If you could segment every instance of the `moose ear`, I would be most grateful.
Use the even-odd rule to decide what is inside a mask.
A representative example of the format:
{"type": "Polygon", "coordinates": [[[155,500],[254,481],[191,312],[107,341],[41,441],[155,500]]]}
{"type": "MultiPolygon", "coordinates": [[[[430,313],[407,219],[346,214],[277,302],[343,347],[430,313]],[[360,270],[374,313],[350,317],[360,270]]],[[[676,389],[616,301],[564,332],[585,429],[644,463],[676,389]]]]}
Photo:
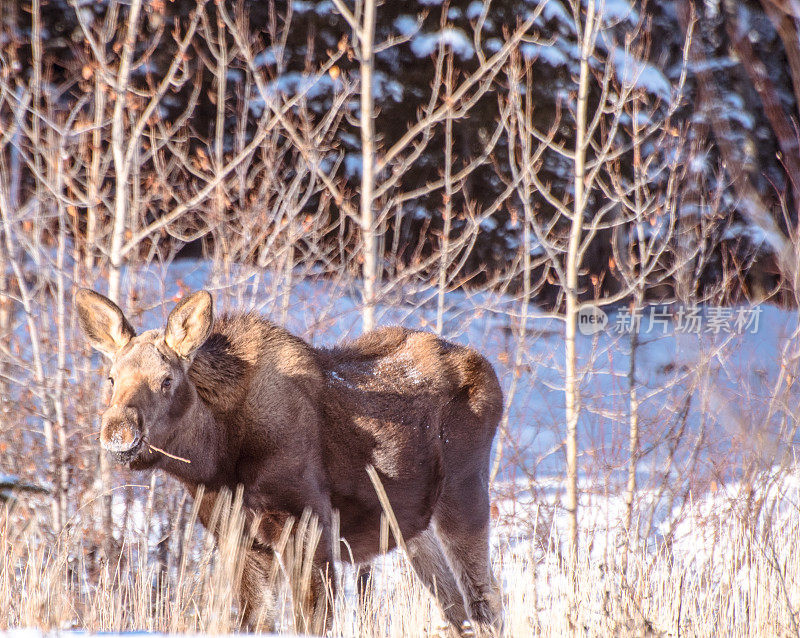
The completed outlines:
{"type": "Polygon", "coordinates": [[[110,359],[135,336],[135,332],[118,306],[106,297],[86,288],[80,288],[76,294],[75,301],[79,324],[93,347],[110,359]]]}
{"type": "Polygon", "coordinates": [[[181,300],[175,307],[169,315],[165,332],[165,339],[166,345],[182,358],[189,359],[194,353],[206,340],[211,332],[213,320],[213,303],[211,295],[206,291],[198,291],[181,300]]]}

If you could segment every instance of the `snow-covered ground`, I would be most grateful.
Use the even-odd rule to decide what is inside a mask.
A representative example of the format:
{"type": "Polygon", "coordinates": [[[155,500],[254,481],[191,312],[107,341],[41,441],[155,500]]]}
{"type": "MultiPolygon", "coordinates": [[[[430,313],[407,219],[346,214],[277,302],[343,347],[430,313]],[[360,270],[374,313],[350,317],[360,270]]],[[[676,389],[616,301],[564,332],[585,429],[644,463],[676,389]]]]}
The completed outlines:
{"type": "MultiPolygon", "coordinates": [[[[800,478],[793,454],[798,440],[792,408],[797,404],[797,313],[768,306],[727,310],[656,307],[643,310],[633,374],[631,378],[631,337],[625,328],[630,317],[626,309],[608,310],[608,327],[592,335],[579,335],[582,408],[580,421],[581,555],[594,586],[606,582],[609,561],[615,562],[615,551],[624,544],[631,380],[639,403],[640,453],[632,523],[639,560],[675,561],[684,566],[688,586],[714,575],[731,586],[748,575],[730,567],[748,551],[771,552],[778,565],[789,560],[790,537],[800,535],[800,478]],[[760,533],[774,527],[776,534],[760,533]]],[[[565,544],[568,521],[563,509],[563,325],[534,307],[526,321],[525,339],[520,338],[521,300],[485,293],[454,292],[446,295],[443,336],[483,352],[494,363],[508,400],[502,460],[494,487],[494,549],[508,595],[530,596],[531,589],[518,588],[519,579],[535,579],[536,609],[562,604],[568,585],[553,561],[565,544]]],[[[257,309],[317,346],[328,345],[359,335],[361,326],[358,284],[324,277],[299,279],[286,291],[285,280],[243,267],[217,273],[209,262],[179,261],[169,265],[126,272],[125,283],[135,300],[126,310],[136,329],[161,327],[175,300],[189,291],[205,287],[214,294],[217,312],[257,309]]],[[[398,288],[381,300],[377,322],[430,330],[436,323],[436,291],[398,288]]],[[[143,476],[133,502],[121,491],[115,492],[115,511],[132,539],[145,534],[147,481],[143,476]]],[[[601,621],[603,601],[593,596],[585,611],[588,622],[601,621]]],[[[157,526],[148,529],[154,544],[167,530],[157,526]]],[[[394,558],[383,570],[389,578],[400,562],[394,558]]],[[[40,638],[36,632],[15,634],[8,638],[40,638]]],[[[106,365],[96,354],[95,368],[106,365]]]]}

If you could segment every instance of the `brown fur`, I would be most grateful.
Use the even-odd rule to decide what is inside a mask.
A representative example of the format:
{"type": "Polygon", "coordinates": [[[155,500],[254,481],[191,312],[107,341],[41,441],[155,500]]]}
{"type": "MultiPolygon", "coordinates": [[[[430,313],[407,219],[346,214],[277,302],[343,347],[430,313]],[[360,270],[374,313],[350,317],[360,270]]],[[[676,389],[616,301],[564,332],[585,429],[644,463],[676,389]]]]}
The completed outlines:
{"type": "MultiPolygon", "coordinates": [[[[322,525],[323,535],[315,557],[321,573],[332,573],[331,519],[334,510],[339,510],[341,534],[358,562],[366,562],[378,551],[381,505],[365,470],[369,464],[377,468],[420,578],[436,594],[448,620],[456,627],[469,618],[480,631],[496,631],[500,609],[489,559],[489,500],[487,487],[491,445],[502,410],[502,393],[491,365],[475,351],[445,341],[431,334],[395,327],[376,330],[349,343],[329,349],[316,349],[258,315],[240,314],[218,317],[211,326],[211,296],[199,292],[182,301],[170,316],[165,332],[150,331],[135,337],[119,309],[98,294],[81,290],[76,299],[81,325],[94,344],[112,358],[111,374],[117,377],[110,407],[103,417],[101,443],[134,469],[160,468],[178,477],[194,495],[201,484],[207,491],[199,515],[206,522],[217,492],[243,485],[245,507],[262,518],[256,545],[245,568],[241,592],[249,619],[271,616],[272,598],[264,579],[272,560],[271,549],[287,519],[310,509],[322,525]],[[192,461],[187,464],[145,448],[150,444],[192,461]]],[[[314,595],[321,598],[325,582],[321,575],[314,583],[314,595]]]]}

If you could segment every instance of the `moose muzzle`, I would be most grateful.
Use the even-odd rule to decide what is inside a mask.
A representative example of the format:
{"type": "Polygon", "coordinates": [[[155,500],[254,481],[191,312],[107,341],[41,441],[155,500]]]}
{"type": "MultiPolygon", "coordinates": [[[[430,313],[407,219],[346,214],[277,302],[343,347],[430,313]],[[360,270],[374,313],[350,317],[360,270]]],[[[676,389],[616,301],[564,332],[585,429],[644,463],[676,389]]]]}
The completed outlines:
{"type": "Polygon", "coordinates": [[[100,441],[103,448],[112,453],[119,462],[130,462],[137,456],[142,447],[144,435],[140,411],[132,407],[113,405],[103,414],[101,422],[100,441]]]}

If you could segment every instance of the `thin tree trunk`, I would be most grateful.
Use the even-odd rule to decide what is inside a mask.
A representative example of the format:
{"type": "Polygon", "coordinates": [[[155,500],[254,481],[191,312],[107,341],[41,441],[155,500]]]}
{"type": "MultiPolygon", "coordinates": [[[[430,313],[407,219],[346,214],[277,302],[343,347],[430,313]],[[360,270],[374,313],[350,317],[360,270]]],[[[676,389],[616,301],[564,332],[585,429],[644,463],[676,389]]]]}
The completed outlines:
{"type": "Polygon", "coordinates": [[[284,253],[285,258],[284,267],[284,272],[281,297],[281,321],[283,325],[288,323],[292,289],[293,285],[293,274],[295,255],[295,247],[294,249],[295,235],[294,226],[296,217],[292,216],[289,222],[288,237],[288,241],[284,253]]]}
{"type": "MultiPolygon", "coordinates": [[[[627,571],[628,557],[631,551],[631,533],[633,518],[633,505],[637,487],[636,475],[639,458],[640,440],[638,387],[636,381],[636,359],[640,342],[638,323],[634,319],[630,341],[630,357],[628,375],[629,401],[629,457],[627,482],[624,500],[625,504],[624,530],[626,542],[622,559],[622,574],[624,579],[627,571]]],[[[647,258],[645,251],[644,221],[643,217],[645,204],[641,186],[644,182],[645,177],[642,173],[643,166],[639,136],[639,114],[638,103],[634,102],[633,115],[634,199],[636,214],[636,226],[639,273],[633,265],[634,285],[634,313],[643,304],[645,294],[644,282],[639,276],[647,258]]]]}
{"type": "Polygon", "coordinates": [[[86,239],[85,254],[85,266],[90,277],[94,267],[95,245],[97,241],[97,225],[100,202],[100,168],[103,154],[102,147],[103,120],[105,113],[106,104],[105,85],[98,77],[95,82],[94,99],[94,119],[93,123],[90,170],[88,188],[88,197],[86,239]]]}
{"type": "MultiPolygon", "coordinates": [[[[214,152],[215,170],[218,174],[223,170],[224,160],[225,117],[228,65],[228,53],[224,21],[218,16],[217,27],[217,67],[215,72],[217,83],[215,134],[214,152]]],[[[214,224],[219,224],[224,228],[224,220],[226,208],[225,200],[226,196],[222,182],[215,189],[215,215],[214,224]]],[[[214,237],[215,251],[221,252],[220,261],[225,262],[229,256],[228,241],[225,233],[216,233],[214,237]]]]}
{"type": "MultiPolygon", "coordinates": [[[[516,336],[514,363],[511,369],[511,379],[505,395],[505,403],[501,422],[498,433],[494,462],[490,474],[489,487],[493,486],[499,472],[507,437],[510,412],[516,393],[524,356],[527,352],[526,346],[527,330],[532,292],[532,238],[533,211],[531,206],[533,191],[530,176],[533,161],[531,154],[532,150],[530,146],[531,139],[526,132],[532,125],[531,118],[533,107],[529,81],[525,97],[524,119],[518,122],[521,158],[521,170],[522,206],[524,211],[522,257],[522,268],[523,284],[519,324],[516,336]]],[[[512,157],[512,175],[516,182],[519,175],[513,166],[514,146],[509,153],[512,157]]],[[[511,100],[522,100],[518,90],[513,90],[510,96],[511,100]]],[[[514,130],[509,135],[512,145],[517,135],[514,130]]]]}
{"type": "MultiPolygon", "coordinates": [[[[56,491],[51,503],[54,532],[59,533],[62,527],[63,514],[61,508],[60,464],[56,440],[57,434],[53,416],[53,407],[44,368],[38,330],[30,315],[32,309],[31,304],[37,301],[28,292],[22,293],[28,286],[22,279],[24,274],[20,268],[16,273],[22,297],[28,297],[27,303],[23,304],[29,317],[28,327],[31,334],[32,352],[35,359],[35,375],[39,388],[39,393],[43,406],[43,433],[46,447],[50,460],[50,472],[56,491]]],[[[31,5],[32,29],[31,41],[33,60],[31,119],[31,143],[36,174],[43,175],[42,151],[50,145],[43,144],[40,122],[42,103],[42,39],[41,6],[40,0],[33,0],[31,5]]],[[[34,197],[34,222],[37,229],[33,232],[42,233],[42,216],[41,203],[44,199],[41,184],[37,181],[34,197]]]]}
{"type": "Polygon", "coordinates": [[[126,157],[125,140],[125,109],[132,56],[137,33],[137,28],[141,6],[141,0],[133,0],[130,7],[127,28],[115,84],[115,99],[112,120],[112,149],[116,179],[115,188],[114,211],[110,253],[110,267],[108,291],[108,298],[120,305],[121,282],[122,251],[125,234],[128,211],[130,164],[126,157]]]}
{"type": "MultiPolygon", "coordinates": [[[[42,175],[42,167],[41,124],[38,116],[41,105],[42,75],[42,40],[41,7],[40,0],[33,0],[31,5],[32,21],[31,47],[33,60],[31,92],[32,97],[31,106],[31,133],[30,138],[34,168],[37,175],[42,175]]],[[[41,190],[41,186],[37,180],[35,196],[33,201],[34,209],[34,219],[39,219],[41,203],[44,199],[41,190]]]]}
{"type": "Polygon", "coordinates": [[[377,231],[374,213],[374,194],[375,182],[374,167],[375,135],[374,131],[373,80],[374,58],[373,45],[376,15],[376,0],[364,0],[364,15],[359,37],[361,47],[360,66],[360,80],[361,108],[360,121],[362,148],[362,172],[360,206],[361,210],[361,226],[363,246],[363,264],[362,268],[363,284],[363,296],[362,327],[365,332],[373,329],[375,325],[375,293],[377,281],[377,231]]]}
{"type": "MultiPolygon", "coordinates": [[[[0,227],[0,341],[4,341],[10,337],[10,320],[11,316],[10,309],[12,303],[9,294],[9,279],[7,274],[8,262],[8,257],[5,246],[4,229],[0,227]]],[[[9,400],[8,385],[6,381],[7,363],[4,357],[0,357],[0,410],[5,402],[9,400]]],[[[8,341],[5,345],[9,345],[8,341]]]]}
{"type": "MultiPolygon", "coordinates": [[[[55,472],[57,478],[56,483],[57,497],[59,504],[59,529],[63,529],[67,522],[68,514],[68,481],[66,419],[64,403],[65,395],[65,377],[67,361],[66,306],[65,273],[66,237],[67,229],[63,203],[59,203],[59,228],[57,252],[56,283],[57,350],[57,366],[54,393],[54,407],[57,442],[58,442],[55,472]]],[[[59,172],[61,172],[60,157],[59,160],[59,172]]],[[[59,175],[59,189],[61,186],[61,179],[59,175]]]]}
{"type": "MultiPolygon", "coordinates": [[[[630,357],[628,373],[629,403],[629,456],[626,487],[624,499],[625,505],[624,530],[626,545],[623,552],[622,561],[622,574],[624,579],[627,571],[628,556],[632,549],[631,544],[631,532],[633,516],[633,505],[637,487],[636,474],[638,464],[640,435],[639,422],[639,400],[635,376],[636,372],[636,359],[639,343],[638,325],[634,324],[630,337],[630,357]]],[[[634,308],[638,308],[641,301],[641,292],[637,289],[634,298],[634,308]]]]}
{"type": "Polygon", "coordinates": [[[589,56],[591,52],[594,29],[595,2],[588,2],[586,20],[582,32],[581,58],[576,117],[576,131],[574,177],[574,199],[573,214],[569,238],[566,265],[565,366],[565,405],[567,472],[567,510],[569,518],[569,541],[572,566],[577,572],[578,550],[578,436],[577,428],[580,410],[580,400],[578,383],[576,343],[579,304],[578,291],[578,273],[580,266],[580,246],[585,206],[585,192],[584,185],[587,143],[586,136],[589,70],[589,56]]]}
{"type": "MultiPolygon", "coordinates": [[[[440,263],[438,279],[436,333],[441,335],[443,330],[445,299],[445,294],[447,286],[447,276],[449,263],[450,237],[452,222],[452,200],[453,192],[452,169],[452,147],[453,143],[452,124],[452,111],[448,111],[445,122],[444,197],[443,224],[440,263]]],[[[448,60],[446,87],[446,100],[451,101],[453,62],[451,54],[448,60]]]]}
{"type": "MultiPolygon", "coordinates": [[[[13,297],[9,294],[11,281],[8,274],[8,265],[15,259],[15,255],[5,250],[8,245],[8,251],[14,250],[13,243],[7,241],[5,234],[11,231],[3,223],[0,227],[0,279],[0,339],[10,338],[13,302],[13,297]]],[[[9,156],[11,165],[7,198],[7,202],[12,210],[19,210],[19,195],[21,188],[22,173],[21,168],[19,129],[16,131],[9,149],[9,156]]],[[[8,389],[4,375],[7,370],[7,363],[3,359],[0,363],[0,404],[8,400],[8,389]]],[[[0,200],[5,196],[0,191],[0,200]]]]}
{"type": "MultiPolygon", "coordinates": [[[[17,282],[19,290],[19,298],[25,314],[27,327],[30,339],[31,355],[35,384],[35,393],[42,405],[43,419],[43,432],[46,449],[51,460],[51,472],[56,468],[55,455],[55,443],[51,403],[48,395],[47,382],[43,360],[43,347],[39,327],[35,319],[38,315],[38,304],[29,287],[20,261],[13,257],[14,241],[11,234],[12,228],[12,223],[9,217],[10,209],[6,202],[6,194],[0,190],[0,217],[4,231],[2,238],[5,242],[6,254],[17,282]]],[[[61,516],[59,509],[59,498],[53,498],[51,502],[51,508],[54,530],[59,531],[61,516]]],[[[53,471],[54,483],[57,483],[57,476],[53,471]]]]}

